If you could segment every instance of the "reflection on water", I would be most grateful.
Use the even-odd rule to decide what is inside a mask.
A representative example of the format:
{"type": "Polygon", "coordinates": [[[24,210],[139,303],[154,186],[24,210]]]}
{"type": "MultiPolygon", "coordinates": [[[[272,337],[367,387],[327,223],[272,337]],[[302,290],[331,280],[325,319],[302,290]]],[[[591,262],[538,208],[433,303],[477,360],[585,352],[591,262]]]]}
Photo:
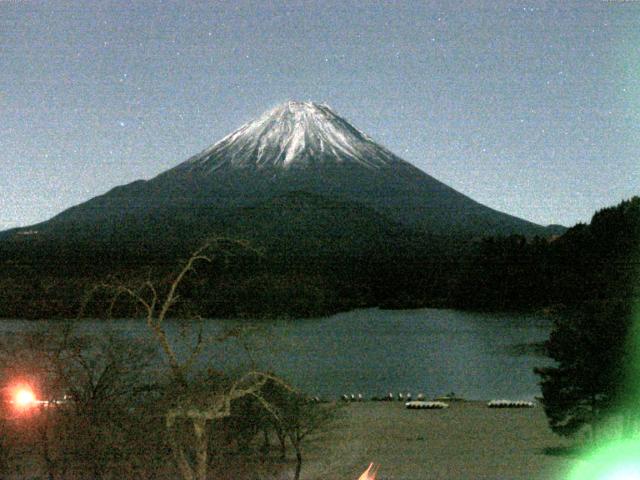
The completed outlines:
{"type": "MultiPolygon", "coordinates": [[[[528,344],[546,340],[551,326],[550,321],[539,316],[474,313],[433,309],[387,311],[375,309],[364,309],[322,318],[284,321],[210,320],[205,321],[205,334],[212,338],[227,328],[243,324],[253,326],[246,335],[221,343],[213,342],[203,356],[202,363],[229,369],[243,369],[254,363],[260,368],[274,371],[309,393],[331,398],[347,393],[361,393],[366,397],[401,391],[434,396],[450,392],[472,399],[507,398],[530,399],[540,392],[532,368],[546,363],[533,349],[522,348],[528,344]]],[[[108,323],[130,335],[150,336],[142,320],[118,320],[108,323]]],[[[193,339],[190,334],[181,331],[178,322],[168,322],[167,327],[178,350],[193,339]]],[[[6,334],[36,328],[34,322],[6,320],[0,323],[0,332],[6,334]]],[[[98,333],[106,322],[84,321],[78,326],[82,331],[98,333]]]]}

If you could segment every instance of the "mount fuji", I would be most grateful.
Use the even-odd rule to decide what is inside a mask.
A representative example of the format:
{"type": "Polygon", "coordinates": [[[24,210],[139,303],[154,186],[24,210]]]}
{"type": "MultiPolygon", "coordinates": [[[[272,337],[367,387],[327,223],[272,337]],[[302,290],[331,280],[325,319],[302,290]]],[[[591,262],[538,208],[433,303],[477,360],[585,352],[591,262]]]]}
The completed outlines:
{"type": "Polygon", "coordinates": [[[291,101],[278,106],[243,126],[195,156],[149,180],[141,180],[119,187],[63,212],[41,224],[2,233],[4,238],[36,232],[39,237],[95,239],[142,238],[148,245],[154,238],[208,235],[223,231],[230,234],[255,230],[268,236],[294,222],[302,229],[326,233],[338,224],[350,229],[346,221],[361,223],[362,232],[352,231],[345,238],[376,235],[383,239],[383,232],[412,232],[461,237],[515,234],[548,236],[556,232],[553,227],[544,227],[484,206],[425,173],[378,144],[324,104],[291,101]]]}

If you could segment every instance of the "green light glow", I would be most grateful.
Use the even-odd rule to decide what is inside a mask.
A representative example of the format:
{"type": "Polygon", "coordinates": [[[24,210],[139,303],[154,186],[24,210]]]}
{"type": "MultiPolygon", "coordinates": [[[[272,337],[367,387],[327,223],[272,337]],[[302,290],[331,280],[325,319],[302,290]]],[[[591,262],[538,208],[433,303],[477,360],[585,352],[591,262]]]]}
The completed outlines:
{"type": "Polygon", "coordinates": [[[596,447],[581,458],[571,472],[566,480],[640,480],[640,300],[640,270],[640,252],[636,251],[632,257],[631,265],[635,265],[636,291],[634,296],[635,300],[630,321],[630,329],[626,340],[625,377],[625,393],[617,410],[617,415],[628,422],[627,431],[623,425],[622,436],[627,435],[627,439],[606,440],[601,438],[596,447]]]}
{"type": "Polygon", "coordinates": [[[613,442],[588,454],[573,470],[570,474],[567,480],[640,480],[640,440],[636,439],[631,441],[621,441],[613,442]]]}
{"type": "MultiPolygon", "coordinates": [[[[622,395],[617,401],[613,416],[621,420],[620,424],[622,428],[617,433],[619,439],[598,438],[596,446],[581,457],[572,468],[567,476],[565,471],[557,477],[563,480],[640,480],[640,250],[631,253],[628,266],[635,270],[631,277],[635,279],[631,323],[627,337],[624,363],[625,377],[622,395]],[[619,438],[626,435],[626,439],[619,438]]],[[[624,72],[619,79],[619,100],[624,107],[629,118],[638,119],[640,114],[640,83],[638,79],[640,72],[640,57],[625,44],[612,44],[611,49],[616,52],[615,63],[610,66],[624,72]]],[[[637,135],[631,135],[626,140],[637,146],[640,139],[637,135]]],[[[640,32],[635,32],[635,45],[640,44],[640,32]]]]}

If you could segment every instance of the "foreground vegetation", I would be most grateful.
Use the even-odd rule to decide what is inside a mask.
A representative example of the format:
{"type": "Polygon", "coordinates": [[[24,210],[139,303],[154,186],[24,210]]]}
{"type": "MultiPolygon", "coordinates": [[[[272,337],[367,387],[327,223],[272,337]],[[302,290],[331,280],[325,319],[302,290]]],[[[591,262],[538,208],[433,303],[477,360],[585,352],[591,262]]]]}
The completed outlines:
{"type": "MultiPolygon", "coordinates": [[[[356,402],[342,407],[330,427],[313,431],[305,441],[305,458],[301,478],[307,480],[355,480],[371,461],[381,464],[379,476],[386,479],[424,478],[428,479],[507,478],[515,480],[547,480],[560,477],[576,460],[576,452],[567,441],[553,434],[547,425],[543,409],[489,409],[484,402],[458,402],[443,410],[408,410],[399,402],[356,402]]],[[[61,418],[36,416],[5,420],[3,431],[4,478],[99,478],[174,479],[179,477],[159,419],[149,422],[150,416],[143,417],[147,425],[113,409],[100,411],[94,425],[79,424],[85,414],[74,409],[55,411],[61,418]],[[45,462],[46,441],[41,434],[45,421],[49,421],[48,433],[49,463],[45,462]]],[[[260,408],[239,404],[230,418],[211,429],[212,445],[208,474],[210,479],[270,479],[293,478],[295,471],[295,451],[288,442],[283,460],[278,435],[270,428],[269,447],[265,443],[261,423],[254,424],[250,421],[260,408]]],[[[141,404],[135,411],[145,411],[141,404]]]]}
{"type": "Polygon", "coordinates": [[[206,339],[198,319],[183,320],[183,329],[195,334],[183,352],[178,351],[165,330],[165,319],[174,306],[180,303],[179,291],[198,263],[212,262],[211,244],[205,244],[191,255],[165,287],[151,281],[97,284],[83,302],[81,313],[101,294],[100,300],[107,300],[109,314],[121,302],[142,313],[150,334],[151,343],[113,334],[102,337],[83,336],[74,331],[73,322],[66,322],[55,328],[9,339],[0,351],[3,392],[0,414],[3,424],[0,433],[0,473],[12,472],[22,477],[39,471],[50,480],[58,478],[179,478],[183,480],[206,480],[216,468],[221,469],[218,478],[243,478],[239,473],[229,477],[229,464],[245,464],[258,454],[269,471],[276,467],[270,455],[273,438],[277,439],[280,465],[286,459],[288,445],[295,451],[294,479],[299,480],[303,461],[303,443],[307,435],[325,426],[334,414],[334,407],[313,402],[272,373],[253,370],[230,375],[216,368],[216,364],[200,355],[209,343],[243,335],[239,330],[224,332],[218,339],[206,339]],[[231,461],[219,455],[225,452],[235,454],[231,461]]]}
{"type": "Polygon", "coordinates": [[[90,479],[94,480],[123,478],[150,479],[219,479],[266,478],[276,474],[298,479],[306,450],[306,434],[319,432],[334,415],[335,407],[329,404],[318,404],[271,381],[261,384],[255,395],[245,395],[234,398],[229,393],[238,380],[215,371],[192,371],[188,382],[177,383],[162,366],[157,346],[114,334],[100,338],[78,335],[66,327],[53,332],[37,332],[3,345],[1,380],[5,386],[0,404],[0,478],[90,479]],[[212,400],[231,398],[229,414],[199,423],[191,421],[192,417],[175,415],[176,407],[188,404],[193,413],[204,412],[212,400]],[[38,400],[37,404],[21,405],[14,400],[16,389],[32,388],[38,400]],[[173,423],[169,429],[168,420],[173,411],[173,423]],[[203,428],[199,437],[197,427],[203,428]]]}

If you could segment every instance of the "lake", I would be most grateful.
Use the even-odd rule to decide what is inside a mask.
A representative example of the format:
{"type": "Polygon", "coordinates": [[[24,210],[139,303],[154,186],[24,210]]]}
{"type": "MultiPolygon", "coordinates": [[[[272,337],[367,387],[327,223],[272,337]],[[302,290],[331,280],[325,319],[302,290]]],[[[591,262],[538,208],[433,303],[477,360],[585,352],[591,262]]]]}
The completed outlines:
{"type": "MultiPolygon", "coordinates": [[[[535,315],[473,313],[439,309],[397,310],[362,309],[319,318],[282,321],[220,320],[210,319],[205,321],[205,334],[215,335],[227,328],[242,325],[256,327],[240,341],[233,339],[222,344],[216,343],[205,352],[203,362],[232,369],[245,368],[252,364],[278,373],[306,392],[326,398],[335,398],[345,393],[362,393],[365,398],[400,392],[423,393],[430,397],[452,392],[469,399],[486,399],[497,398],[530,399],[539,394],[538,379],[531,369],[550,363],[547,359],[528,353],[518,353],[520,345],[547,340],[551,325],[550,319],[535,315]],[[242,344],[247,346],[252,358],[248,358],[242,344]]],[[[144,321],[127,319],[108,322],[92,320],[82,321],[79,328],[84,331],[97,332],[109,324],[129,335],[149,336],[144,321]]],[[[35,328],[43,323],[15,320],[0,321],[0,334],[10,334],[35,328]]],[[[188,333],[182,333],[178,322],[168,322],[167,327],[177,348],[194,338],[188,333]]]]}

